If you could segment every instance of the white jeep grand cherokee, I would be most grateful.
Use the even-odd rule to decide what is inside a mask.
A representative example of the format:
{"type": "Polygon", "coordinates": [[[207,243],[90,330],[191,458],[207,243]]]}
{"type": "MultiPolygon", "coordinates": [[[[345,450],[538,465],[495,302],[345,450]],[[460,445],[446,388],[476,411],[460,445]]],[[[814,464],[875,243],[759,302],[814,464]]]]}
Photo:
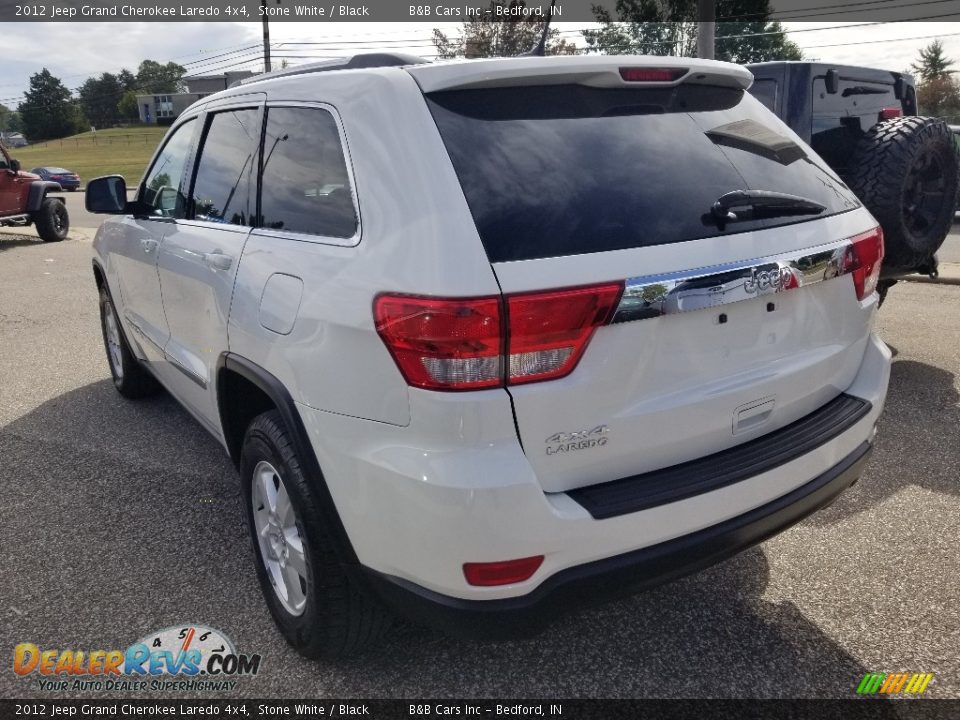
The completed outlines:
{"type": "Polygon", "coordinates": [[[90,182],[87,209],[119,215],[97,232],[94,261],[106,350],[116,388],[134,398],[163,385],[223,445],[239,469],[261,585],[273,616],[293,647],[310,657],[353,652],[383,631],[389,608],[462,634],[526,634],[578,600],[653,585],[709,565],[781,531],[831,501],[856,480],[868,456],[887,388],[890,352],[872,332],[883,243],[878,224],[819,157],[749,93],[750,72],[730,64],[662,57],[554,57],[427,63],[409,57],[378,55],[275,72],[203,99],[177,118],[131,202],[118,175],[90,182]]]}

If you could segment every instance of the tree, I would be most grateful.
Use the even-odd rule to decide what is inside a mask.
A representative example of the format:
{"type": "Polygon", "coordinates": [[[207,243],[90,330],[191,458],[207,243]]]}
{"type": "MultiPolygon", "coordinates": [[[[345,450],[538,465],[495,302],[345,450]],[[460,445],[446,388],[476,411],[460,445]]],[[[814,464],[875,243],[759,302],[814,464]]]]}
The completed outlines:
{"type": "Polygon", "coordinates": [[[78,90],[80,104],[86,117],[94,127],[108,127],[114,125],[119,119],[118,105],[124,93],[124,88],[118,76],[110,73],[105,73],[97,78],[90,78],[83,83],[78,90]]]}
{"type": "MultiPolygon", "coordinates": [[[[615,6],[617,20],[604,8],[594,6],[595,19],[604,27],[583,33],[589,49],[608,54],[642,54],[684,56],[696,56],[697,26],[697,3],[692,0],[619,0],[615,6]]],[[[717,23],[715,56],[719,60],[740,63],[802,59],[802,53],[798,45],[788,39],[780,23],[768,20],[771,10],[769,0],[716,0],[717,23]]]]}
{"type": "Polygon", "coordinates": [[[0,131],[4,131],[8,130],[9,117],[12,112],[10,109],[2,104],[0,104],[0,131]]]}
{"type": "Polygon", "coordinates": [[[122,118],[129,120],[135,120],[139,119],[139,109],[137,97],[135,91],[131,90],[127,90],[122,96],[117,106],[117,110],[122,118]]]}
{"type": "MultiPolygon", "coordinates": [[[[459,57],[513,57],[529,51],[536,45],[543,33],[545,19],[524,15],[522,11],[526,6],[524,0],[491,0],[488,12],[464,21],[460,37],[451,38],[438,29],[433,29],[433,42],[437,49],[438,57],[444,59],[459,57]]],[[[577,53],[576,46],[559,38],[558,30],[550,29],[547,40],[546,53],[552,55],[577,53]]]]}
{"type": "Polygon", "coordinates": [[[918,61],[911,65],[911,69],[919,76],[921,82],[926,82],[944,77],[956,71],[948,69],[954,65],[954,61],[946,57],[941,40],[935,40],[920,50],[918,61]]]}
{"type": "Polygon", "coordinates": [[[157,94],[182,92],[183,87],[182,79],[186,73],[185,68],[173,62],[162,64],[149,59],[141,62],[136,75],[135,82],[137,92],[144,94],[157,94]]]}
{"type": "Polygon", "coordinates": [[[77,130],[79,107],[74,103],[69,90],[45,68],[31,77],[29,82],[30,88],[25,94],[25,99],[19,106],[18,110],[21,115],[25,134],[33,141],[39,141],[67,136],[72,134],[77,130]]]}
{"type": "Polygon", "coordinates": [[[960,122],[960,82],[949,74],[945,74],[923,82],[917,86],[917,98],[920,114],[929,116],[945,118],[950,122],[960,122]]]}

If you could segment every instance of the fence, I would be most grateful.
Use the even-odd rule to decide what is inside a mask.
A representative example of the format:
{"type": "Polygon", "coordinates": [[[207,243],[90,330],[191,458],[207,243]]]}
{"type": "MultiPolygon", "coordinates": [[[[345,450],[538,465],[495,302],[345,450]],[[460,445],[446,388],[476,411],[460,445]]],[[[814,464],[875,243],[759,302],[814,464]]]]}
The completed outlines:
{"type": "Polygon", "coordinates": [[[121,145],[156,144],[158,140],[156,133],[112,133],[100,135],[92,134],[33,143],[28,147],[35,148],[77,148],[95,145],[121,145]]]}

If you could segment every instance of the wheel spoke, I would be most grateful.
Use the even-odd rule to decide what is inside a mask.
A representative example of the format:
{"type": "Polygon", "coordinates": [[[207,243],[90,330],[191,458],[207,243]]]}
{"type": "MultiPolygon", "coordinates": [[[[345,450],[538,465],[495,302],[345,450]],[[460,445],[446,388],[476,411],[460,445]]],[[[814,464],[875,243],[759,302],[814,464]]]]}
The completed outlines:
{"type": "Polygon", "coordinates": [[[301,575],[297,569],[288,564],[283,569],[283,575],[287,601],[294,610],[298,610],[302,608],[306,598],[301,581],[301,575]]]}
{"type": "Polygon", "coordinates": [[[292,567],[305,579],[307,579],[307,569],[304,551],[299,534],[286,533],[287,546],[289,553],[286,561],[288,566],[292,567]]]}
{"type": "Polygon", "coordinates": [[[285,485],[281,482],[276,493],[276,504],[275,511],[282,527],[285,528],[293,524],[295,520],[295,516],[293,510],[285,485]]]}
{"type": "Polygon", "coordinates": [[[274,481],[275,476],[271,467],[270,471],[263,471],[260,473],[259,480],[263,495],[262,499],[270,513],[276,513],[277,505],[277,490],[274,481]]]}

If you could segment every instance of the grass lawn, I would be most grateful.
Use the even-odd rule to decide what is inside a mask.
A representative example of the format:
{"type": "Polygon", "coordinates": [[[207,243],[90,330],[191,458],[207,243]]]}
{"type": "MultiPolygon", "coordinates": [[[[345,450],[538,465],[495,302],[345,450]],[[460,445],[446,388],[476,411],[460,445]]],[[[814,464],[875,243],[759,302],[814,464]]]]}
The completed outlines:
{"type": "Polygon", "coordinates": [[[84,183],[88,180],[102,175],[119,174],[125,177],[129,185],[135,185],[142,175],[157,146],[167,131],[167,127],[141,126],[128,128],[117,128],[85,133],[60,140],[54,140],[9,151],[20,162],[24,171],[41,166],[59,166],[78,173],[84,183]]]}

